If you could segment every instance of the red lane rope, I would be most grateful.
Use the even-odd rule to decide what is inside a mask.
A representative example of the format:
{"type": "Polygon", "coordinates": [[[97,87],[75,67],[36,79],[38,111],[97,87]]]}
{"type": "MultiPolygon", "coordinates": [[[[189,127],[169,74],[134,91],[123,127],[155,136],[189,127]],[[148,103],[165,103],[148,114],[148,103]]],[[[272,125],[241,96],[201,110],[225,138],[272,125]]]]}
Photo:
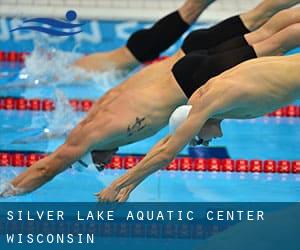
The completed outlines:
{"type": "Polygon", "coordinates": [[[7,52],[3,51],[0,51],[0,62],[20,63],[23,63],[25,59],[26,56],[30,54],[31,53],[25,52],[21,52],[11,51],[7,52]]]}
{"type": "MultiPolygon", "coordinates": [[[[27,111],[25,110],[34,111],[52,111],[55,109],[55,105],[53,100],[47,99],[41,99],[37,98],[31,99],[20,98],[8,97],[0,97],[0,109],[7,110],[17,110],[22,111],[20,110],[27,111]]],[[[75,111],[81,111],[86,112],[90,109],[93,104],[94,100],[84,99],[81,100],[77,99],[70,99],[69,101],[70,105],[74,108],[75,111]]]]}
{"type": "MultiPolygon", "coordinates": [[[[27,110],[34,111],[54,111],[55,107],[54,101],[49,99],[41,99],[37,98],[33,99],[18,98],[12,97],[0,97],[0,110],[16,110],[23,111],[27,110]]],[[[300,105],[289,105],[267,115],[267,116],[272,117],[300,117],[300,105]]],[[[87,112],[92,107],[94,100],[85,99],[79,100],[81,99],[70,99],[69,101],[70,105],[74,108],[75,111],[80,111],[87,112]]]]}
{"type": "MultiPolygon", "coordinates": [[[[231,159],[224,159],[222,160],[213,158],[209,159],[185,157],[178,157],[172,161],[172,163],[163,170],[170,171],[192,171],[199,172],[203,171],[214,172],[222,172],[259,173],[300,174],[300,160],[288,161],[290,160],[281,160],[277,161],[273,160],[260,160],[256,159],[252,160],[239,159],[235,160],[231,159]]],[[[13,152],[0,152],[0,167],[7,167],[11,166],[16,167],[29,167],[34,163],[47,155],[46,153],[35,153],[13,152]]],[[[144,156],[124,156],[116,155],[106,167],[108,169],[129,169],[134,167],[144,156]]]]}
{"type": "MultiPolygon", "coordinates": [[[[31,54],[28,52],[22,52],[10,51],[8,52],[4,51],[0,51],[0,62],[18,63],[24,63],[26,55],[27,56],[31,54]]],[[[147,62],[144,64],[145,66],[151,64],[165,59],[169,57],[166,56],[162,56],[154,60],[147,62]]]]}

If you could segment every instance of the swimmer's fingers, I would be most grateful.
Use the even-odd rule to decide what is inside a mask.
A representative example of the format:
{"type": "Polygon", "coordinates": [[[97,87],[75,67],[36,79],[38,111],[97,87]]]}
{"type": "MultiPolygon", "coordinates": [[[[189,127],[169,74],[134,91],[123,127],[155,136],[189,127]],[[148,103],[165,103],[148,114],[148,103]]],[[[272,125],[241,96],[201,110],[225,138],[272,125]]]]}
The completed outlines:
{"type": "Polygon", "coordinates": [[[96,195],[99,202],[115,202],[116,200],[116,198],[119,192],[113,188],[109,187],[106,188],[96,195]]]}
{"type": "Polygon", "coordinates": [[[120,202],[126,202],[128,199],[131,191],[130,188],[123,188],[119,193],[116,198],[117,201],[120,202]]]}
{"type": "Polygon", "coordinates": [[[129,195],[125,196],[122,196],[117,198],[117,202],[126,202],[128,200],[129,196],[129,195]]]}
{"type": "Polygon", "coordinates": [[[13,196],[16,196],[17,194],[15,190],[7,188],[3,189],[5,190],[0,191],[0,198],[5,198],[13,196]]]}

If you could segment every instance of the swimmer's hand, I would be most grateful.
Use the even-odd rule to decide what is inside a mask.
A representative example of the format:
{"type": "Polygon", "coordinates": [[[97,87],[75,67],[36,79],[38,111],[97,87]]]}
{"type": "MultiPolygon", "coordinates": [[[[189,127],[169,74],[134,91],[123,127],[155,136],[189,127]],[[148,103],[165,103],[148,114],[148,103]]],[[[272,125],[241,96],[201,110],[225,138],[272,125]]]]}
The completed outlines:
{"type": "Polygon", "coordinates": [[[2,187],[1,185],[0,192],[0,198],[7,198],[12,196],[16,196],[18,193],[16,188],[10,183],[5,183],[2,187]]]}
{"type": "Polygon", "coordinates": [[[120,190],[113,188],[114,187],[109,187],[103,190],[103,191],[96,194],[98,201],[107,202],[125,202],[128,200],[130,193],[134,190],[135,186],[136,185],[130,185],[126,187],[125,187],[120,190]]]}
{"type": "Polygon", "coordinates": [[[128,200],[129,196],[133,189],[131,186],[127,186],[129,187],[122,188],[116,198],[117,200],[117,202],[126,202],[128,200]]]}
{"type": "Polygon", "coordinates": [[[100,192],[95,194],[99,202],[115,202],[117,201],[117,197],[120,191],[119,189],[113,186],[109,186],[100,192]]]}

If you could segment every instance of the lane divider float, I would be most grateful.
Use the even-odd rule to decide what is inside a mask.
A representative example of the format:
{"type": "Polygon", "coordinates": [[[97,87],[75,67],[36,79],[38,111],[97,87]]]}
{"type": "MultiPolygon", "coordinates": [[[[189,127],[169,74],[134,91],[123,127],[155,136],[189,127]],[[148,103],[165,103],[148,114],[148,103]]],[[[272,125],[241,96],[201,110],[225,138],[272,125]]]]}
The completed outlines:
{"type": "MultiPolygon", "coordinates": [[[[0,51],[0,62],[17,63],[24,63],[26,56],[28,56],[32,53],[28,52],[24,52],[8,51],[0,51]]],[[[169,57],[167,56],[162,56],[154,60],[144,63],[145,66],[149,65],[153,63],[161,61],[169,57]]]]}
{"type": "Polygon", "coordinates": [[[31,53],[27,52],[22,52],[10,51],[8,52],[4,51],[0,51],[0,62],[18,63],[23,63],[25,59],[25,57],[29,55],[31,53]]]}
{"type": "MultiPolygon", "coordinates": [[[[290,174],[300,174],[300,160],[288,161],[290,160],[281,160],[277,161],[273,160],[261,160],[255,159],[251,160],[241,159],[222,159],[224,160],[213,158],[209,159],[185,157],[178,157],[173,160],[171,164],[164,169],[167,171],[187,171],[202,172],[206,171],[211,172],[223,172],[254,173],[267,173],[290,174]]],[[[0,168],[9,167],[29,167],[33,164],[48,155],[47,153],[37,152],[0,152],[0,168]]],[[[134,167],[144,156],[142,155],[115,155],[109,164],[107,164],[106,168],[115,170],[122,169],[129,169],[134,167]]]]}
{"type": "MultiPolygon", "coordinates": [[[[27,111],[53,111],[55,108],[55,104],[53,100],[49,99],[43,99],[37,98],[31,99],[12,97],[0,97],[0,110],[17,110],[22,111],[20,110],[27,111]]],[[[267,116],[272,117],[300,117],[300,105],[289,105],[267,115],[267,116]]],[[[85,99],[70,99],[69,102],[75,111],[85,112],[89,111],[93,104],[95,100],[85,99]]]]}

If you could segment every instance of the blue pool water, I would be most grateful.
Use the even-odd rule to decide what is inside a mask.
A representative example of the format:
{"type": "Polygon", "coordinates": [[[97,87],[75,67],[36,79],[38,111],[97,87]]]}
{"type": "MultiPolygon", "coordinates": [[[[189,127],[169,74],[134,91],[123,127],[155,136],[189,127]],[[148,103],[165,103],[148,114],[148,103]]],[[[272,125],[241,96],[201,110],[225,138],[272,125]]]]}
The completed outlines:
{"type": "MultiPolygon", "coordinates": [[[[131,194],[130,201],[186,201],[190,202],[197,201],[298,201],[300,196],[300,176],[296,175],[216,173],[168,172],[163,171],[155,174],[147,180],[131,194]]],[[[265,118],[243,121],[235,120],[224,121],[223,125],[224,137],[213,142],[212,146],[226,146],[232,158],[236,159],[240,158],[249,159],[298,160],[300,155],[300,119],[296,118],[265,118]]],[[[123,170],[107,170],[101,173],[91,170],[79,173],[71,169],[56,177],[51,183],[33,193],[22,197],[10,198],[1,201],[95,201],[94,193],[102,189],[123,173],[123,170]]],[[[10,111],[0,110],[0,151],[7,150],[52,151],[63,142],[63,137],[47,140],[22,143],[22,139],[30,137],[34,138],[49,126],[49,121],[53,122],[58,114],[54,113],[23,111],[10,111]]],[[[25,88],[1,88],[9,82],[13,84],[14,76],[20,69],[19,65],[0,64],[0,72],[11,72],[11,78],[0,77],[0,96],[23,96],[27,98],[37,97],[42,98],[54,98],[54,86],[39,87],[29,90],[25,88]]],[[[77,85],[62,85],[55,87],[62,91],[67,98],[75,98],[82,99],[86,98],[95,99],[103,95],[104,91],[97,84],[77,85]]],[[[143,141],[120,148],[120,153],[137,154],[144,154],[161,138],[169,132],[166,127],[154,136],[143,141]]],[[[23,171],[23,168],[0,168],[0,185],[23,171]]],[[[70,113],[74,123],[82,117],[84,113],[70,113]]],[[[181,154],[187,154],[186,148],[181,154]]],[[[59,119],[63,119],[63,113],[59,119]]]]}

